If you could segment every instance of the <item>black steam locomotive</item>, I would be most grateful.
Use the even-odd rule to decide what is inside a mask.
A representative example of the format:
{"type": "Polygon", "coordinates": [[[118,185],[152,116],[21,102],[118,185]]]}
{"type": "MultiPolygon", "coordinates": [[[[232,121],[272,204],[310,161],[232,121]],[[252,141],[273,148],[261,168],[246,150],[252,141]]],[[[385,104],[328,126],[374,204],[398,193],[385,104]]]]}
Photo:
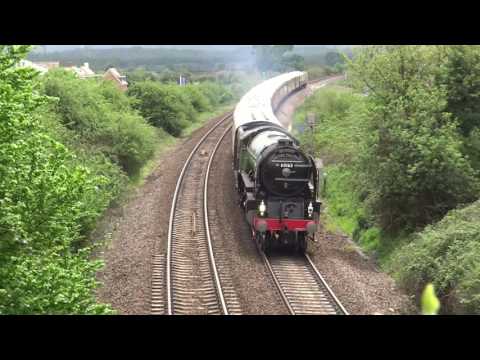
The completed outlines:
{"type": "Polygon", "coordinates": [[[318,223],[321,203],[317,200],[318,194],[318,171],[312,157],[300,150],[298,141],[282,127],[272,110],[291,93],[305,86],[307,82],[307,73],[295,72],[279,76],[262,83],[250,91],[239,103],[234,114],[233,141],[234,171],[236,187],[240,196],[240,203],[245,212],[247,220],[251,227],[253,237],[263,251],[269,251],[273,246],[282,245],[290,246],[301,252],[306,250],[308,237],[313,239],[318,223]]]}

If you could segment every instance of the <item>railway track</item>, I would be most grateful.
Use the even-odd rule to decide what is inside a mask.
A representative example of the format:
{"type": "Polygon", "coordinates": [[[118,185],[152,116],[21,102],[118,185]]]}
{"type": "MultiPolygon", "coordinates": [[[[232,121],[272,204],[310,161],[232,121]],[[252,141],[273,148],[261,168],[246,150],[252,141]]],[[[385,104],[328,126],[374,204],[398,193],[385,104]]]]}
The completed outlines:
{"type": "Polygon", "coordinates": [[[308,254],[294,256],[290,254],[284,255],[279,254],[267,255],[260,251],[264,261],[286,306],[292,315],[348,315],[348,313],[336,297],[314,265],[308,254]]]}
{"type": "MultiPolygon", "coordinates": [[[[167,255],[155,255],[152,262],[152,286],[151,309],[152,314],[191,314],[218,315],[241,314],[241,308],[228,274],[222,270],[227,255],[221,247],[215,248],[212,243],[208,215],[208,180],[211,166],[216,152],[231,127],[231,112],[212,127],[199,141],[189,155],[180,173],[174,193],[170,215],[167,248],[167,255]]],[[[303,257],[281,256],[266,256],[262,251],[262,255],[283,299],[291,314],[348,314],[323,279],[307,255],[303,257]]]]}
{"type": "MultiPolygon", "coordinates": [[[[207,192],[210,167],[215,153],[231,126],[231,112],[212,127],[200,140],[190,154],[179,176],[173,198],[170,216],[166,260],[164,256],[154,257],[153,264],[152,291],[152,314],[159,314],[229,314],[211,240],[208,217],[207,192]],[[162,281],[162,276],[166,272],[165,281],[162,281]]],[[[227,294],[231,292],[228,285],[227,294]]]]}

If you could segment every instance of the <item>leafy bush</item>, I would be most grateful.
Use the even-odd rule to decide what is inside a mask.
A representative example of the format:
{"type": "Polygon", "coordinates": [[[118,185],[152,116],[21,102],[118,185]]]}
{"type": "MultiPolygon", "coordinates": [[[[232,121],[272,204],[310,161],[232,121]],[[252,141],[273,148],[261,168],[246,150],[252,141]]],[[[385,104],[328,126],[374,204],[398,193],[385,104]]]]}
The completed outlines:
{"type": "Polygon", "coordinates": [[[460,204],[473,201],[479,194],[479,182],[475,172],[468,160],[462,153],[462,140],[457,130],[457,124],[446,110],[447,101],[445,89],[434,84],[437,68],[435,53],[429,48],[418,46],[367,47],[359,54],[351,65],[352,76],[357,80],[358,89],[369,88],[368,105],[368,115],[369,121],[367,142],[360,161],[362,187],[366,189],[366,204],[369,210],[377,219],[383,230],[395,233],[402,229],[413,231],[439,219],[449,210],[460,204]]]}
{"type": "MultiPolygon", "coordinates": [[[[315,119],[316,123],[314,135],[315,151],[320,154],[325,164],[345,162],[352,162],[354,157],[361,151],[361,145],[364,141],[365,135],[365,102],[364,98],[343,87],[333,87],[319,90],[302,105],[296,113],[296,123],[302,122],[303,125],[309,112],[315,114],[315,119]]],[[[312,141],[310,134],[310,130],[306,130],[302,139],[302,143],[307,147],[312,141]]]]}
{"type": "Polygon", "coordinates": [[[0,156],[6,166],[0,181],[0,209],[4,216],[0,220],[0,226],[3,230],[0,236],[3,241],[2,245],[17,249],[25,243],[34,248],[40,248],[54,244],[56,239],[73,238],[82,230],[87,231],[94,221],[110,202],[111,194],[99,188],[109,183],[107,178],[91,176],[89,171],[82,167],[70,165],[72,161],[72,155],[60,144],[52,140],[42,133],[31,134],[28,139],[20,139],[14,143],[6,144],[0,156]]]}
{"type": "MultiPolygon", "coordinates": [[[[76,131],[68,129],[63,125],[59,114],[49,107],[39,107],[35,114],[35,118],[49,136],[53,139],[64,145],[69,151],[73,152],[75,156],[68,157],[64,160],[68,165],[73,167],[77,166],[86,167],[93,178],[104,178],[109,180],[96,183],[96,186],[101,193],[111,194],[108,196],[113,200],[119,196],[128,183],[128,178],[124,171],[98,148],[93,146],[82,139],[76,131]]],[[[88,233],[94,225],[94,221],[89,225],[83,224],[81,233],[84,234],[88,233]]],[[[100,200],[98,196],[93,196],[92,201],[100,200]]]]}
{"type": "Polygon", "coordinates": [[[128,94],[139,100],[136,107],[147,121],[154,126],[162,128],[170,134],[174,136],[179,136],[184,128],[186,128],[191,120],[187,118],[187,115],[181,101],[178,97],[178,92],[174,93],[170,93],[171,86],[149,81],[140,82],[132,86],[128,89],[128,94]]]}
{"type": "Polygon", "coordinates": [[[98,131],[95,137],[96,146],[103,153],[116,163],[120,165],[125,172],[131,176],[137,174],[140,169],[153,155],[155,150],[157,137],[152,127],[145,123],[142,117],[132,113],[124,112],[126,113],[118,113],[106,114],[106,118],[109,125],[98,131]]]}
{"type": "Polygon", "coordinates": [[[480,127],[478,128],[474,128],[470,133],[464,140],[463,147],[464,145],[463,151],[468,157],[470,161],[473,168],[479,172],[480,172],[480,127]]]}
{"type": "Polygon", "coordinates": [[[110,107],[110,108],[116,112],[125,112],[132,113],[132,108],[135,103],[135,99],[127,96],[124,92],[119,90],[112,82],[108,81],[102,81],[96,85],[98,85],[97,89],[107,103],[110,107]]]}
{"type": "Polygon", "coordinates": [[[110,314],[114,313],[110,306],[96,303],[93,291],[99,284],[95,280],[95,273],[103,266],[101,262],[88,260],[89,249],[83,249],[78,253],[74,254],[60,246],[41,252],[34,252],[12,257],[8,265],[0,269],[0,275],[2,279],[2,287],[0,291],[0,314],[110,314]]]}
{"type": "Polygon", "coordinates": [[[197,85],[179,86],[172,84],[163,84],[158,82],[148,81],[135,83],[129,89],[127,94],[137,99],[136,107],[145,118],[153,125],[163,129],[172,135],[178,137],[189,124],[196,121],[198,113],[226,103],[232,100],[234,95],[223,86],[217,83],[205,82],[197,85]]]}
{"type": "Polygon", "coordinates": [[[306,70],[308,73],[309,80],[315,80],[323,78],[328,75],[328,70],[324,67],[317,66],[313,66],[306,69],[306,70]]]}
{"type": "Polygon", "coordinates": [[[463,209],[450,211],[440,222],[427,227],[415,237],[413,241],[397,250],[392,257],[392,262],[389,268],[403,285],[418,295],[427,283],[432,282],[438,291],[439,296],[446,306],[446,311],[451,311],[456,313],[465,312],[480,314],[480,264],[478,260],[480,256],[480,221],[480,200],[463,209]]]}
{"type": "Polygon", "coordinates": [[[92,80],[82,80],[65,71],[50,71],[42,80],[43,90],[46,95],[59,99],[50,112],[58,114],[58,119],[70,132],[75,138],[68,141],[76,147],[88,147],[94,152],[101,152],[118,165],[131,176],[135,175],[143,164],[154,155],[156,138],[155,129],[147,124],[145,120],[133,110],[134,100],[128,97],[109,83],[92,80]]]}
{"type": "Polygon", "coordinates": [[[192,105],[197,112],[203,112],[212,110],[212,105],[210,101],[202,91],[201,86],[202,85],[190,84],[186,86],[185,85],[184,89],[192,105]]]}
{"type": "Polygon", "coordinates": [[[93,274],[98,265],[87,260],[88,250],[80,254],[73,253],[73,245],[102,212],[108,204],[112,195],[108,190],[110,181],[105,177],[92,175],[85,167],[76,165],[76,158],[67,148],[50,136],[49,132],[52,128],[43,125],[33,114],[45,105],[47,99],[38,93],[33,70],[14,67],[27,53],[29,48],[24,46],[0,46],[0,139],[1,145],[0,150],[0,313],[63,312],[109,313],[108,306],[96,305],[92,291],[96,286],[93,274]]]}
{"type": "Polygon", "coordinates": [[[233,94],[224,86],[218,83],[212,82],[207,82],[200,83],[200,89],[205,95],[213,106],[221,105],[229,102],[233,100],[233,94]]]}
{"type": "Polygon", "coordinates": [[[440,62],[436,74],[436,83],[440,86],[444,87],[447,94],[447,111],[453,115],[458,121],[459,125],[459,129],[464,136],[468,136],[473,129],[480,127],[480,105],[478,99],[480,95],[480,47],[469,45],[454,45],[450,46],[439,46],[435,49],[440,62]]]}

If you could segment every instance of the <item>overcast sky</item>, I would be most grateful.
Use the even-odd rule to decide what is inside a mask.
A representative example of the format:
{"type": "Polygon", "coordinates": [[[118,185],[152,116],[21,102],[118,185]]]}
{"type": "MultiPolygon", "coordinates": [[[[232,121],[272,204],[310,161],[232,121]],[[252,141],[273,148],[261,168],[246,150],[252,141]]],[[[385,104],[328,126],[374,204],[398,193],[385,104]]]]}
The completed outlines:
{"type": "MultiPolygon", "coordinates": [[[[241,47],[249,47],[253,45],[44,45],[44,49],[49,52],[70,50],[78,48],[82,48],[86,47],[99,49],[125,47],[140,46],[149,48],[156,47],[166,48],[185,49],[203,49],[226,50],[232,50],[241,47]]],[[[296,45],[299,47],[314,47],[325,46],[334,48],[335,47],[342,47],[346,45],[296,45]]]]}

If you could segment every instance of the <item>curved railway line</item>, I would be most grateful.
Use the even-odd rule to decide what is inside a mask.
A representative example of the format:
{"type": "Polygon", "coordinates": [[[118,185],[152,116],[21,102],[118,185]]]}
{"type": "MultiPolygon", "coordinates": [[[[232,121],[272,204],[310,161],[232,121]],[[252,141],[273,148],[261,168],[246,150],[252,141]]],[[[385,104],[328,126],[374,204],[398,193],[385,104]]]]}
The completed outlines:
{"type": "Polygon", "coordinates": [[[170,215],[166,261],[160,257],[154,258],[153,278],[152,283],[152,313],[157,314],[165,313],[169,315],[176,314],[223,314],[238,313],[239,305],[232,298],[230,307],[234,311],[229,311],[226,299],[230,300],[231,296],[224,296],[224,292],[231,295],[230,286],[226,285],[226,292],[222,286],[210,234],[208,215],[208,198],[207,194],[210,169],[214,156],[222,140],[227,133],[231,126],[230,121],[233,113],[229,113],[213,126],[200,140],[191,152],[184,165],[178,179],[175,190],[170,215]],[[160,280],[165,270],[165,284],[160,280]]]}
{"type": "MultiPolygon", "coordinates": [[[[208,213],[208,181],[212,162],[220,144],[231,128],[232,111],[214,125],[198,142],[187,158],[177,181],[172,203],[170,214],[166,256],[160,255],[153,256],[151,310],[151,314],[178,314],[229,315],[243,313],[228,273],[222,272],[222,259],[227,256],[224,249],[216,248],[212,242],[208,213]]],[[[291,314],[340,314],[349,315],[330,289],[308,255],[267,255],[259,250],[262,257],[286,306],[291,314]]]]}
{"type": "MultiPolygon", "coordinates": [[[[284,303],[292,315],[348,315],[347,311],[335,295],[322,276],[307,253],[303,255],[267,255],[259,249],[259,251],[269,272],[284,303]]],[[[336,76],[325,79],[308,80],[308,85],[314,85],[318,83],[322,83],[321,87],[343,78],[343,76],[336,76]]]]}

